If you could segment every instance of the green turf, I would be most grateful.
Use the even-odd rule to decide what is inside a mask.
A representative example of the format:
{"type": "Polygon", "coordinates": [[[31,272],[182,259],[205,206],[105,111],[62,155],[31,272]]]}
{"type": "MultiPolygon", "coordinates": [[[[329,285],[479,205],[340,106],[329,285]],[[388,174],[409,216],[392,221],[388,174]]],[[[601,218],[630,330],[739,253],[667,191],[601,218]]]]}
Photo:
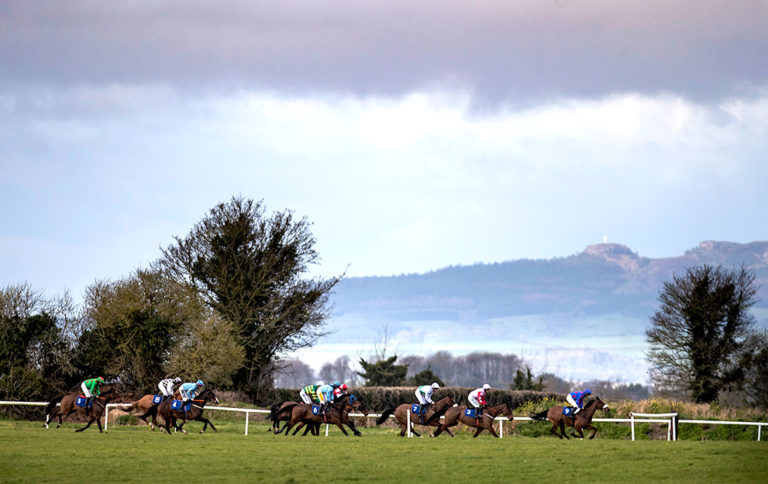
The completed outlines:
{"type": "MultiPolygon", "coordinates": [[[[298,437],[269,434],[264,424],[252,424],[248,436],[243,435],[243,421],[217,421],[218,433],[165,435],[144,427],[111,425],[108,433],[100,434],[94,426],[81,434],[72,431],[80,425],[65,424],[61,429],[43,429],[41,423],[1,420],[0,425],[0,482],[243,482],[320,482],[329,480],[395,482],[640,482],[659,481],[680,482],[765,482],[768,475],[768,443],[751,441],[635,441],[606,439],[562,441],[547,437],[512,437],[499,440],[486,435],[474,439],[464,431],[455,437],[401,439],[394,430],[364,428],[362,438],[344,437],[337,429],[331,429],[329,438],[298,437]]],[[[189,423],[188,430],[197,432],[201,424],[189,423]]]]}

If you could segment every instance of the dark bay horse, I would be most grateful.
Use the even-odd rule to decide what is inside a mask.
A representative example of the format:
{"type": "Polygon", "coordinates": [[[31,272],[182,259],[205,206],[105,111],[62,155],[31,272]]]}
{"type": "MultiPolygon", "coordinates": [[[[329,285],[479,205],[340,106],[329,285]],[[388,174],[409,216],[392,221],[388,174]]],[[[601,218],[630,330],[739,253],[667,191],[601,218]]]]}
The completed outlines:
{"type": "Polygon", "coordinates": [[[94,398],[91,408],[87,410],[76,405],[76,400],[79,394],[69,394],[60,396],[51,401],[46,408],[46,417],[44,425],[47,429],[50,423],[56,418],[60,421],[55,428],[59,428],[63,423],[62,418],[75,412],[79,415],[87,416],[89,419],[86,426],[75,431],[81,432],[88,428],[95,420],[100,432],[103,432],[101,421],[101,417],[105,414],[106,406],[112,399],[116,397],[116,391],[112,388],[105,388],[101,395],[94,398]]]}
{"type": "MultiPolygon", "coordinates": [[[[158,426],[157,421],[157,413],[150,411],[158,404],[154,404],[153,401],[155,394],[148,394],[135,401],[131,402],[130,406],[120,409],[128,414],[135,415],[149,425],[150,429],[153,430],[158,426]],[[146,419],[151,416],[151,422],[146,419]]],[[[179,399],[179,393],[175,392],[172,398],[179,399]]]]}
{"type": "MultiPolygon", "coordinates": [[[[441,427],[440,418],[450,408],[456,403],[452,396],[446,396],[431,404],[424,416],[424,422],[422,425],[420,416],[411,412],[411,408],[412,404],[402,404],[395,408],[385,410],[377,421],[377,425],[384,423],[393,412],[396,419],[401,428],[400,436],[405,436],[407,428],[408,413],[411,413],[411,432],[418,437],[421,435],[414,430],[414,424],[437,427],[441,427]]],[[[450,435],[453,436],[452,432],[447,430],[450,435]]]]}
{"type": "Polygon", "coordinates": [[[183,428],[184,424],[189,420],[199,421],[204,423],[204,428],[198,433],[204,433],[209,424],[215,432],[216,430],[215,426],[206,418],[202,416],[205,404],[211,401],[215,403],[220,403],[214,392],[210,389],[206,389],[196,398],[191,400],[191,406],[189,411],[185,413],[183,410],[175,410],[171,408],[172,399],[165,400],[149,411],[151,415],[157,414],[161,416],[165,422],[164,430],[170,434],[170,428],[171,424],[183,433],[187,433],[183,428]],[[181,420],[181,424],[177,425],[177,420],[181,420]]]}
{"type": "Polygon", "coordinates": [[[484,430],[490,432],[493,436],[498,438],[499,436],[493,427],[495,417],[506,417],[510,420],[514,420],[512,410],[506,402],[499,405],[486,407],[483,411],[481,419],[465,416],[466,407],[460,406],[451,408],[446,411],[444,423],[437,430],[434,435],[435,437],[444,431],[448,431],[449,427],[455,426],[460,422],[470,427],[477,428],[472,437],[476,437],[484,430]]]}
{"type": "Polygon", "coordinates": [[[554,406],[544,411],[537,414],[531,414],[529,417],[535,420],[550,420],[553,424],[550,432],[562,439],[564,438],[569,439],[565,431],[565,425],[573,427],[578,434],[572,433],[572,437],[584,439],[584,435],[582,429],[591,429],[593,432],[589,439],[593,439],[597,433],[597,429],[591,424],[595,412],[600,409],[607,413],[610,411],[609,406],[603,402],[597,396],[585,405],[582,411],[577,414],[574,418],[563,415],[563,406],[554,406]],[[555,429],[560,428],[560,433],[555,429]]]}
{"type": "Polygon", "coordinates": [[[303,404],[299,404],[293,407],[291,420],[280,430],[276,433],[284,432],[287,436],[292,427],[298,424],[294,434],[302,427],[313,423],[319,424],[323,423],[336,424],[345,435],[349,435],[344,428],[344,425],[348,426],[353,432],[355,436],[359,436],[363,435],[356,429],[354,422],[348,416],[350,410],[360,410],[365,416],[369,413],[363,401],[350,394],[344,394],[331,404],[325,415],[316,415],[312,413],[312,405],[303,404]]]}

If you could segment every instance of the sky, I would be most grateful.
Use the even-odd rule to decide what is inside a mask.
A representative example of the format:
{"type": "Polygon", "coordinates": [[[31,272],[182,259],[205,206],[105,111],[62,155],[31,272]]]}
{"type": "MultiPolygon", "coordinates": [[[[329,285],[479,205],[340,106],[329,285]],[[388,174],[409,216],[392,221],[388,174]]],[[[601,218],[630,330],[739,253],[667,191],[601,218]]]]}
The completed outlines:
{"type": "Polygon", "coordinates": [[[175,236],[183,236],[216,204],[237,195],[264,201],[268,211],[289,210],[311,221],[321,262],[312,270],[315,275],[388,275],[424,272],[451,265],[568,256],[601,241],[624,243],[643,257],[675,256],[705,240],[767,241],[768,171],[768,2],[732,0],[624,1],[535,0],[527,1],[283,1],[279,2],[174,0],[37,2],[5,0],[0,9],[0,287],[26,282],[52,296],[68,290],[76,300],[94,280],[117,279],[154,261],[175,236]]]}

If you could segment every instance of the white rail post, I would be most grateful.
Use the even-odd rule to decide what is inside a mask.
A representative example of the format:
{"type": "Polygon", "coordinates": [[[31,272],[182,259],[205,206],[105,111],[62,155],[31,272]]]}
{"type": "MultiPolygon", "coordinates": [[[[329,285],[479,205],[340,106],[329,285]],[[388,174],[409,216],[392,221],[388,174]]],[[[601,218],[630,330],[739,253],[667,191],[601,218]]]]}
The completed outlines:
{"type": "Polygon", "coordinates": [[[329,431],[329,425],[327,422],[325,431],[325,435],[327,438],[329,431]]]}
{"type": "Polygon", "coordinates": [[[630,413],[631,425],[631,440],[634,441],[635,441],[635,433],[634,418],[634,414],[632,413],[630,413]]]}
{"type": "Polygon", "coordinates": [[[245,432],[246,437],[248,434],[249,423],[249,419],[250,411],[247,411],[246,409],[246,413],[245,432]]]}
{"type": "Polygon", "coordinates": [[[106,404],[105,408],[104,423],[104,431],[107,431],[108,422],[109,404],[106,404]]]}
{"type": "Polygon", "coordinates": [[[500,419],[499,422],[499,438],[503,438],[503,419],[500,419]]]}
{"type": "Polygon", "coordinates": [[[757,441],[759,442],[761,439],[761,433],[762,425],[758,425],[758,430],[757,441]]]}
{"type": "Polygon", "coordinates": [[[412,435],[411,434],[411,410],[410,407],[407,411],[407,436],[409,439],[412,435]]]}

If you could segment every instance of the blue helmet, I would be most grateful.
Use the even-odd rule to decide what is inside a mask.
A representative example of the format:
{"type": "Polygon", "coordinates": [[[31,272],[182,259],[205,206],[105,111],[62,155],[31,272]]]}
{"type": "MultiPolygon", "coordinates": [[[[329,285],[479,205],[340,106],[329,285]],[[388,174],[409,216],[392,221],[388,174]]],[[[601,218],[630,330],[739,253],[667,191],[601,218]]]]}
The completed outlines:
{"type": "Polygon", "coordinates": [[[334,387],[338,387],[342,384],[337,380],[332,383],[333,388],[334,387]]]}
{"type": "Polygon", "coordinates": [[[585,388],[584,394],[586,395],[590,395],[592,393],[590,389],[588,387],[586,390],[585,388]]]}
{"type": "Polygon", "coordinates": [[[200,387],[204,386],[204,382],[203,381],[199,379],[198,381],[197,379],[196,385],[200,387]]]}

